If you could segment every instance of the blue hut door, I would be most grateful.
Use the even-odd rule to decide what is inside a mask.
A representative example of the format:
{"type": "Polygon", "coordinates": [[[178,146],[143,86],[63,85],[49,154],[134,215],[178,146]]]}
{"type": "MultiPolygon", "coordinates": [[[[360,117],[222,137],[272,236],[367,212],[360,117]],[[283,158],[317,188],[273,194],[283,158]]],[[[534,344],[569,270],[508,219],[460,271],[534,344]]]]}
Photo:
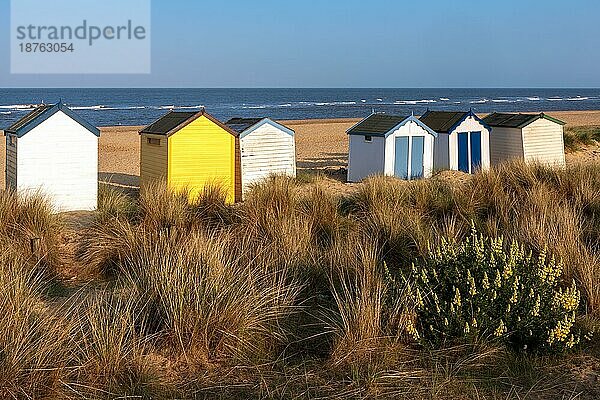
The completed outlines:
{"type": "Polygon", "coordinates": [[[403,137],[396,137],[395,142],[395,160],[394,175],[399,178],[403,179],[407,179],[408,175],[409,159],[409,138],[405,136],[403,137]]]}
{"type": "Polygon", "coordinates": [[[413,136],[412,139],[411,160],[411,164],[410,175],[411,179],[423,178],[424,168],[423,162],[424,160],[424,143],[425,137],[419,136],[413,136]]]}
{"type": "Polygon", "coordinates": [[[481,167],[481,158],[482,154],[481,143],[481,132],[470,132],[471,152],[471,172],[475,172],[477,170],[481,167]]]}
{"type": "Polygon", "coordinates": [[[469,142],[468,138],[469,134],[467,133],[458,133],[458,170],[464,172],[468,173],[470,172],[469,168],[470,164],[469,159],[469,142]]]}

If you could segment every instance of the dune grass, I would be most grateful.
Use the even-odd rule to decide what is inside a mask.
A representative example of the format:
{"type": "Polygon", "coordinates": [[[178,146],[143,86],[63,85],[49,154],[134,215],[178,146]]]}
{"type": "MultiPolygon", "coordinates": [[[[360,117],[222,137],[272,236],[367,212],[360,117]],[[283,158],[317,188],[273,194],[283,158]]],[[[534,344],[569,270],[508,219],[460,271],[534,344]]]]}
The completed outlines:
{"type": "Polygon", "coordinates": [[[565,149],[570,152],[574,152],[580,149],[582,145],[590,145],[596,142],[600,141],[600,127],[566,127],[564,134],[564,139],[565,149]]]}
{"type": "Polygon", "coordinates": [[[60,385],[60,377],[65,373],[69,357],[69,345],[68,341],[70,330],[68,322],[46,309],[43,300],[43,294],[46,289],[43,274],[28,267],[27,262],[18,255],[5,250],[0,255],[0,311],[1,315],[0,324],[0,397],[5,398],[49,397],[60,385]]]}
{"type": "Polygon", "coordinates": [[[356,398],[503,398],[594,397],[595,383],[570,370],[596,371],[600,346],[592,339],[568,354],[539,354],[504,348],[496,342],[457,340],[425,348],[410,335],[416,316],[411,267],[443,240],[459,243],[469,236],[473,224],[482,234],[516,241],[535,254],[545,251],[563,261],[565,285],[575,281],[582,294],[577,324],[588,333],[596,328],[600,310],[600,165],[577,166],[559,170],[513,162],[460,181],[438,176],[426,181],[406,182],[387,177],[371,177],[348,194],[337,193],[324,178],[304,182],[276,175],[253,187],[242,204],[228,205],[219,186],[210,186],[190,203],[186,191],[172,192],[160,183],[144,189],[136,199],[104,187],[93,223],[82,233],[77,256],[93,280],[66,299],[55,299],[45,288],[57,277],[51,274],[61,262],[60,236],[65,228],[41,198],[18,199],[8,192],[0,196],[0,240],[15,249],[0,255],[1,311],[15,318],[0,321],[0,365],[7,373],[0,377],[0,396],[18,398],[248,398],[333,397],[356,398]],[[40,237],[39,253],[30,254],[30,237],[40,237]]]}

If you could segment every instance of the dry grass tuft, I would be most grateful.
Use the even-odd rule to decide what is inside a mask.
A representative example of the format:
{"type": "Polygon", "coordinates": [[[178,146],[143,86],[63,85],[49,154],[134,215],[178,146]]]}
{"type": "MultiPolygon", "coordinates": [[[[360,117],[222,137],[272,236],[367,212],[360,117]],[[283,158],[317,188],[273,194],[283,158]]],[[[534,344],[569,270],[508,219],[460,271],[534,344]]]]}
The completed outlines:
{"type": "MultiPolygon", "coordinates": [[[[78,256],[95,281],[67,299],[49,299],[46,291],[52,271],[60,257],[61,223],[41,197],[19,198],[7,192],[0,194],[0,243],[15,250],[0,256],[0,311],[15,317],[0,320],[0,368],[7,373],[0,377],[1,397],[115,398],[129,396],[161,398],[202,397],[223,398],[354,397],[454,398],[565,397],[591,387],[564,371],[582,361],[577,355],[555,356],[521,355],[484,343],[453,343],[441,349],[424,350],[406,332],[415,318],[407,270],[443,238],[461,242],[469,232],[472,222],[482,234],[518,240],[535,253],[544,250],[564,260],[566,280],[575,279],[582,291],[587,321],[597,318],[600,305],[600,165],[580,165],[561,170],[515,162],[470,177],[441,174],[429,180],[406,182],[388,177],[373,177],[345,192],[334,190],[326,178],[294,179],[276,175],[252,187],[243,204],[229,205],[222,187],[209,185],[190,202],[189,191],[172,192],[159,183],[146,187],[136,199],[102,187],[96,220],[80,238],[78,256]],[[31,255],[29,238],[40,237],[39,254],[31,255]],[[405,285],[390,285],[390,276],[405,285]],[[542,371],[544,377],[536,380],[534,371],[542,371]]],[[[582,357],[597,360],[597,350],[584,348],[582,357]]]]}
{"type": "Polygon", "coordinates": [[[0,255],[0,312],[2,316],[0,323],[0,398],[38,398],[49,397],[60,388],[60,379],[64,374],[70,358],[69,334],[70,330],[69,325],[60,317],[47,310],[42,300],[42,294],[48,289],[43,274],[28,267],[27,262],[18,255],[5,250],[0,255]]]}
{"type": "Polygon", "coordinates": [[[34,193],[26,195],[18,195],[14,192],[8,191],[0,191],[0,243],[21,257],[29,267],[42,272],[48,277],[54,277],[56,273],[56,268],[61,259],[60,241],[63,228],[61,218],[55,214],[47,198],[38,193],[34,193]]]}
{"type": "Polygon", "coordinates": [[[297,284],[286,282],[285,271],[267,271],[252,265],[239,264],[232,256],[229,250],[234,240],[197,233],[186,237],[171,238],[164,236],[155,237],[153,242],[147,242],[130,255],[125,263],[127,274],[126,282],[135,289],[136,296],[145,300],[148,323],[167,340],[168,344],[187,360],[204,363],[224,357],[233,357],[237,359],[260,359],[267,356],[285,338],[279,324],[293,311],[294,300],[299,288],[297,284]]]}

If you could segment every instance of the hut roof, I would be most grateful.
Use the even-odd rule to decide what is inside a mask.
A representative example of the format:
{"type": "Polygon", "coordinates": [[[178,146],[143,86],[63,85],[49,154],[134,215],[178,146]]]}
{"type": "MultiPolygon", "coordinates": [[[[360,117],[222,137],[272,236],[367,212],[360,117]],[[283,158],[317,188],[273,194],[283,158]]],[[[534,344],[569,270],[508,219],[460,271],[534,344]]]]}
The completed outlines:
{"type": "Polygon", "coordinates": [[[422,116],[421,116],[420,120],[429,126],[434,130],[438,132],[444,133],[448,133],[456,124],[464,118],[466,112],[459,112],[437,111],[428,111],[422,116]]]}
{"type": "Polygon", "coordinates": [[[274,121],[269,118],[233,118],[226,122],[227,126],[238,133],[241,139],[246,136],[265,124],[270,124],[276,127],[285,132],[291,136],[295,136],[295,132],[291,129],[278,122],[274,121]]]}
{"type": "Polygon", "coordinates": [[[462,122],[469,117],[473,117],[474,118],[488,129],[490,128],[486,123],[474,114],[472,110],[466,112],[460,111],[433,111],[427,110],[419,119],[433,130],[440,133],[449,133],[455,129],[462,122]]]}
{"type": "Polygon", "coordinates": [[[141,133],[161,134],[163,135],[168,133],[172,130],[193,117],[197,114],[194,112],[170,112],[165,115],[143,129],[142,129],[141,133]]]}
{"type": "Polygon", "coordinates": [[[484,122],[493,127],[522,128],[539,119],[546,119],[561,125],[565,125],[566,123],[542,113],[536,114],[526,114],[504,113],[493,113],[483,118],[484,122]]]}
{"type": "Polygon", "coordinates": [[[235,131],[241,133],[265,119],[266,118],[233,118],[228,121],[225,124],[235,131]]]}
{"type": "Polygon", "coordinates": [[[373,113],[346,131],[349,134],[381,136],[385,136],[390,133],[393,129],[398,127],[410,121],[415,122],[434,136],[437,137],[437,133],[413,116],[405,116],[385,114],[377,113],[373,113]]]}
{"type": "Polygon", "coordinates": [[[195,120],[203,116],[205,117],[232,135],[238,136],[238,133],[202,109],[200,112],[179,112],[171,111],[151,124],[139,131],[139,133],[153,134],[169,136],[180,130],[195,120]]]}
{"type": "Polygon", "coordinates": [[[9,127],[5,129],[5,133],[15,134],[19,137],[21,137],[48,119],[59,111],[63,112],[78,123],[97,136],[100,136],[100,130],[89,123],[72,111],[60,101],[53,105],[41,105],[14,123],[9,127]]]}
{"type": "Polygon", "coordinates": [[[391,115],[387,114],[373,113],[368,117],[359,122],[347,131],[348,134],[364,134],[383,135],[408,118],[408,116],[391,115]]]}

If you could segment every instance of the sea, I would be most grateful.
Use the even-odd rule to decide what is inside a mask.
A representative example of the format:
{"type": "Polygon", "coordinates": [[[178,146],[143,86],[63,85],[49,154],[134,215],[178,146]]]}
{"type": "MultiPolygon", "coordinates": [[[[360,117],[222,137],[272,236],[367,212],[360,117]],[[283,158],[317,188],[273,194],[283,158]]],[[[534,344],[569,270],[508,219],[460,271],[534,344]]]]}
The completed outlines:
{"type": "Polygon", "coordinates": [[[346,118],[362,118],[374,111],[400,115],[421,114],[427,110],[473,110],[478,113],[499,112],[531,112],[565,110],[600,110],[600,89],[489,89],[431,89],[369,89],[365,88],[347,89],[334,88],[310,89],[284,89],[280,88],[260,89],[222,89],[114,88],[71,88],[29,89],[0,89],[0,129],[9,126],[39,104],[55,103],[60,100],[96,126],[143,125],[150,123],[169,111],[196,111],[204,107],[210,113],[223,121],[232,117],[268,117],[280,120],[299,119],[346,118]]]}

